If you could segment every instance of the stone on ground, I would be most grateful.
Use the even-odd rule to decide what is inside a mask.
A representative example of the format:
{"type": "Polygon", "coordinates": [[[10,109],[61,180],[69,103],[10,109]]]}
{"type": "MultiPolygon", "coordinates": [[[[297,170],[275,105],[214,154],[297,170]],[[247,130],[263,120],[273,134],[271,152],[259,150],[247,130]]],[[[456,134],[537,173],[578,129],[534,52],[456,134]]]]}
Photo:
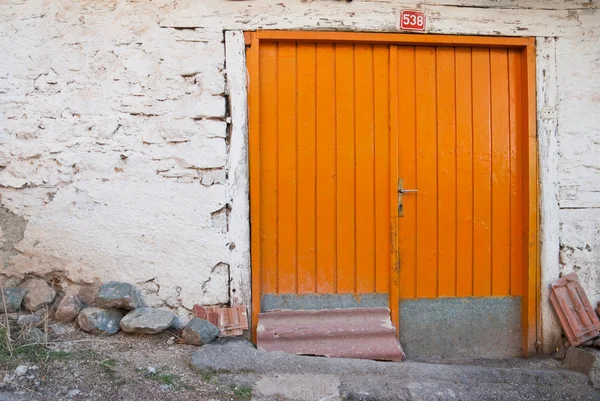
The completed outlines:
{"type": "Polygon", "coordinates": [[[565,368],[582,373],[587,376],[594,387],[600,390],[600,351],[595,349],[586,349],[575,347],[570,347],[567,352],[564,362],[565,368]]]}
{"type": "Polygon", "coordinates": [[[568,348],[563,346],[561,346],[557,351],[554,358],[562,360],[565,358],[568,348]]]}
{"type": "Polygon", "coordinates": [[[596,340],[595,340],[593,344],[594,347],[598,349],[600,349],[600,338],[596,340]]]}
{"type": "Polygon", "coordinates": [[[36,311],[41,308],[50,304],[54,299],[57,293],[42,279],[29,279],[18,287],[24,289],[27,291],[23,299],[23,304],[25,308],[31,311],[36,311]]]}
{"type": "Polygon", "coordinates": [[[171,326],[174,330],[179,331],[183,329],[189,322],[191,320],[187,313],[182,315],[176,315],[176,316],[171,326]]]}
{"type": "Polygon", "coordinates": [[[8,314],[4,314],[3,318],[6,318],[11,321],[16,321],[20,315],[17,313],[6,313],[8,314]]]}
{"type": "Polygon", "coordinates": [[[20,326],[29,326],[36,325],[42,321],[42,317],[35,315],[20,315],[17,320],[17,324],[20,326]]]}
{"type": "Polygon", "coordinates": [[[58,303],[54,317],[56,321],[68,323],[74,321],[77,317],[80,312],[83,308],[82,303],[74,295],[70,294],[66,294],[58,303]]]}
{"type": "Polygon", "coordinates": [[[6,306],[6,313],[12,313],[17,312],[20,310],[22,302],[27,290],[23,288],[4,288],[4,299],[6,306]]]}
{"type": "Polygon", "coordinates": [[[120,322],[120,327],[123,331],[133,333],[155,334],[163,331],[172,325],[175,318],[175,314],[168,310],[163,309],[145,308],[139,308],[128,313],[120,322]]]}
{"type": "Polygon", "coordinates": [[[41,329],[37,328],[31,328],[25,332],[24,338],[24,342],[27,344],[34,344],[43,343],[45,339],[45,334],[41,329]]]}
{"type": "Polygon", "coordinates": [[[128,283],[116,282],[112,282],[106,283],[101,286],[98,292],[98,306],[101,308],[117,308],[129,310],[139,308],[144,306],[138,289],[134,286],[128,283]]]}
{"type": "Polygon", "coordinates": [[[14,372],[16,376],[22,376],[26,374],[28,370],[28,366],[26,365],[19,365],[15,370],[14,372]]]}
{"type": "Polygon", "coordinates": [[[61,337],[66,335],[71,334],[77,331],[75,326],[72,324],[58,323],[54,323],[48,325],[49,332],[56,338],[57,337],[61,337]]]}
{"type": "Polygon", "coordinates": [[[82,330],[96,334],[116,334],[119,330],[119,324],[123,316],[122,311],[116,309],[87,308],[82,310],[78,316],[77,321],[82,330]]]}
{"type": "Polygon", "coordinates": [[[48,312],[48,308],[45,306],[33,312],[33,314],[37,316],[44,317],[48,312]]]}
{"type": "Polygon", "coordinates": [[[100,284],[93,284],[91,285],[87,285],[80,288],[77,294],[77,298],[81,301],[84,307],[97,307],[97,298],[100,286],[100,284]]]}
{"type": "Polygon", "coordinates": [[[201,345],[209,343],[217,337],[218,333],[218,328],[207,320],[193,317],[183,329],[181,335],[186,343],[194,345],[201,345]]]}

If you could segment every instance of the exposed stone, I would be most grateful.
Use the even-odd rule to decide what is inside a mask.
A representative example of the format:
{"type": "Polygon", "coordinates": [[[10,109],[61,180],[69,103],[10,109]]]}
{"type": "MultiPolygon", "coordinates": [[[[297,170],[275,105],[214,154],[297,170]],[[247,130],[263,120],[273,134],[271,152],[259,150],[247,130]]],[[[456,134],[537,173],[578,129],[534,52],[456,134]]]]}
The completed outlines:
{"type": "Polygon", "coordinates": [[[593,349],[585,349],[576,347],[572,347],[568,349],[564,362],[565,369],[573,370],[582,373],[588,377],[595,388],[600,389],[600,351],[593,349]]]}
{"type": "Polygon", "coordinates": [[[587,347],[591,347],[593,345],[594,341],[595,340],[589,340],[585,342],[580,345],[587,347]]]}
{"type": "Polygon", "coordinates": [[[600,338],[596,340],[595,340],[593,344],[594,347],[598,349],[600,349],[600,338]]]}
{"type": "Polygon", "coordinates": [[[45,334],[41,329],[37,328],[31,328],[24,334],[25,343],[30,344],[32,344],[43,343],[45,339],[45,334]]]}
{"type": "Polygon", "coordinates": [[[122,312],[117,309],[104,309],[91,307],[93,308],[89,308],[83,309],[78,316],[77,321],[82,330],[96,334],[114,334],[119,331],[119,324],[123,316],[122,312]]]}
{"type": "Polygon", "coordinates": [[[80,288],[77,294],[77,298],[80,300],[84,307],[97,307],[97,299],[100,285],[90,285],[84,286],[80,288]]]}
{"type": "Polygon", "coordinates": [[[184,328],[181,333],[182,337],[186,343],[194,345],[201,345],[209,343],[217,337],[218,333],[218,328],[207,320],[197,318],[193,318],[184,328]]]}
{"type": "Polygon", "coordinates": [[[136,333],[155,334],[163,331],[172,325],[176,315],[170,311],[164,309],[144,308],[139,308],[130,312],[121,320],[120,325],[121,329],[126,332],[136,333]]]}
{"type": "Polygon", "coordinates": [[[9,314],[4,314],[2,317],[2,319],[8,318],[8,320],[15,321],[17,320],[20,315],[17,313],[7,313],[9,314]]]}
{"type": "Polygon", "coordinates": [[[29,279],[18,287],[27,291],[23,299],[23,304],[29,311],[36,311],[44,306],[49,305],[54,299],[56,292],[42,279],[29,279]]]}
{"type": "Polygon", "coordinates": [[[83,308],[82,304],[73,294],[67,294],[62,297],[57,306],[54,318],[56,321],[68,323],[74,321],[77,317],[79,313],[83,308]]]}
{"type": "Polygon", "coordinates": [[[41,316],[39,317],[46,315],[47,311],[48,311],[46,307],[43,307],[33,312],[36,316],[41,316]]]}
{"type": "MultiPolygon", "coordinates": [[[[17,312],[21,309],[21,304],[26,293],[26,289],[20,288],[4,288],[4,299],[6,306],[6,312],[11,313],[17,312]]],[[[3,310],[3,305],[1,305],[3,310]]]]}
{"type": "Polygon", "coordinates": [[[189,316],[185,315],[177,315],[174,320],[171,326],[171,328],[177,331],[181,330],[188,324],[190,320],[189,316]]]}
{"type": "Polygon", "coordinates": [[[28,366],[26,365],[19,365],[15,370],[14,372],[16,376],[22,376],[26,374],[28,370],[28,366]]]}
{"type": "Polygon", "coordinates": [[[17,320],[17,324],[20,326],[27,326],[36,325],[42,321],[42,317],[35,315],[20,315],[17,320]]]}
{"type": "Polygon", "coordinates": [[[73,324],[55,323],[54,324],[50,324],[49,323],[48,328],[51,334],[56,337],[60,337],[76,332],[76,328],[73,324]]]}
{"type": "Polygon", "coordinates": [[[557,351],[555,355],[555,358],[561,360],[562,360],[565,358],[568,347],[561,346],[557,351]]]}
{"type": "Polygon", "coordinates": [[[139,290],[134,286],[128,283],[116,282],[113,281],[102,285],[99,290],[98,295],[98,306],[101,308],[117,308],[129,310],[144,307],[139,290]]]}

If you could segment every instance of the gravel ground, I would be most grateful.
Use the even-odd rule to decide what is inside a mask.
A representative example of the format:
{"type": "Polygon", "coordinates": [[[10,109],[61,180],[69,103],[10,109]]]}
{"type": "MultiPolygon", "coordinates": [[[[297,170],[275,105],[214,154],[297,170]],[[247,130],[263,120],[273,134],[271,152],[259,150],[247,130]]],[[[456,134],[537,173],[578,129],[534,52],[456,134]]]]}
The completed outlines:
{"type": "Polygon", "coordinates": [[[16,348],[12,357],[5,352],[0,365],[0,400],[127,400],[131,401],[146,400],[198,400],[241,401],[250,399],[251,389],[232,386],[220,381],[218,376],[209,371],[201,372],[189,365],[190,356],[197,347],[178,343],[174,334],[167,332],[155,335],[130,335],[122,333],[109,337],[92,336],[85,333],[77,333],[43,346],[16,348]],[[27,366],[27,372],[19,377],[15,372],[19,365],[27,366]]]}
{"type": "Polygon", "coordinates": [[[461,400],[600,400],[600,392],[593,389],[583,375],[562,370],[559,362],[550,358],[501,360],[448,360],[410,361],[395,363],[296,356],[277,353],[263,353],[241,339],[219,340],[200,348],[180,343],[174,334],[167,332],[155,335],[132,335],[121,333],[108,337],[94,336],[77,332],[53,342],[33,347],[14,348],[12,354],[0,345],[0,401],[45,400],[153,400],[284,401],[295,400],[312,401],[461,400]]]}

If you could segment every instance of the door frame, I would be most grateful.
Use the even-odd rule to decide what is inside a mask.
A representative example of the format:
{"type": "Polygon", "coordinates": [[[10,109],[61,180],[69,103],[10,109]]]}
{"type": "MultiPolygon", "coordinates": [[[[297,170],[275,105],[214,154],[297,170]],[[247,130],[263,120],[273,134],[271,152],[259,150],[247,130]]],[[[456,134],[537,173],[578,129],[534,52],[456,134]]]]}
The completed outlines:
{"type": "MultiPolygon", "coordinates": [[[[535,39],[528,37],[504,37],[419,34],[312,31],[289,31],[261,30],[244,32],[246,47],[246,60],[248,72],[248,138],[250,193],[251,294],[252,304],[252,337],[255,338],[261,297],[260,278],[260,227],[258,223],[260,219],[260,154],[258,146],[253,146],[259,139],[259,48],[261,41],[275,41],[357,43],[383,43],[415,46],[496,47],[520,49],[522,53],[523,95],[523,136],[521,145],[523,150],[523,267],[523,286],[521,320],[522,339],[521,354],[525,357],[535,353],[541,337],[540,296],[541,284],[539,241],[539,183],[538,146],[536,120],[536,78],[535,39]]],[[[398,227],[396,181],[392,168],[390,213],[391,223],[391,273],[390,306],[392,321],[399,331],[398,293],[399,288],[398,227]]],[[[390,151],[390,163],[397,163],[397,151],[390,151]]],[[[390,74],[392,86],[398,74],[390,74]]],[[[398,146],[391,141],[391,149],[398,146]]],[[[390,66],[398,65],[391,60],[390,66]]],[[[392,97],[391,102],[398,101],[392,97]]]]}

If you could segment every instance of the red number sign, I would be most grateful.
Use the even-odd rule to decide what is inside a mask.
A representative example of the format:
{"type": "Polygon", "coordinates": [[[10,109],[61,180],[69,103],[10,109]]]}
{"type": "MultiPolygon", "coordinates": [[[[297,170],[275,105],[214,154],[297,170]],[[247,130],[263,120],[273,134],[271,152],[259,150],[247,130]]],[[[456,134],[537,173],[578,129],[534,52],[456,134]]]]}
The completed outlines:
{"type": "Polygon", "coordinates": [[[420,11],[406,10],[402,10],[400,17],[400,26],[402,30],[423,31],[425,30],[426,21],[426,17],[424,12],[420,11]]]}

